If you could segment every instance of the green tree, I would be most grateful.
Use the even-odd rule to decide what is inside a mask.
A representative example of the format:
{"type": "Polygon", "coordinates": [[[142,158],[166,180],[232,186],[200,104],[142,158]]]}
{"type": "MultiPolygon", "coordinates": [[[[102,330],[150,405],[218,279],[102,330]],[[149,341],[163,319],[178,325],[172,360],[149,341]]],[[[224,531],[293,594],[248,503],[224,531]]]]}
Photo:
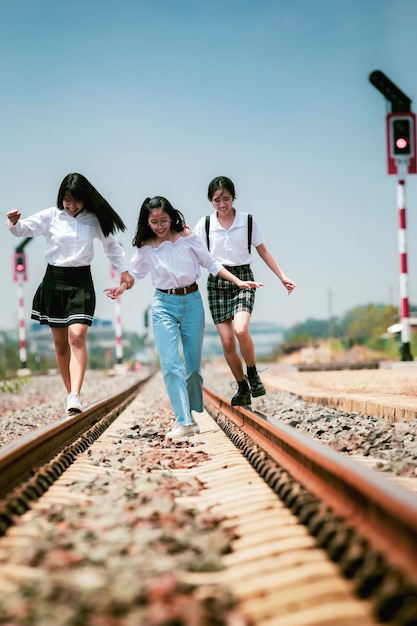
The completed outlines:
{"type": "Polygon", "coordinates": [[[357,344],[363,344],[373,340],[379,339],[382,335],[386,333],[388,326],[393,323],[397,310],[392,306],[369,304],[365,306],[358,306],[346,312],[341,322],[344,338],[350,345],[357,344]]]}

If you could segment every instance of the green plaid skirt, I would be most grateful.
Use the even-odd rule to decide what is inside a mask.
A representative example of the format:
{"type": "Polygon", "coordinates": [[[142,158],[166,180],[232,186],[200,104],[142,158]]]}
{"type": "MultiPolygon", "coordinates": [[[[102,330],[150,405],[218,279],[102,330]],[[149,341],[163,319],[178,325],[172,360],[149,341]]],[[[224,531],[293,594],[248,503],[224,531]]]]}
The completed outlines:
{"type": "MultiPolygon", "coordinates": [[[[214,324],[218,324],[230,319],[233,319],[235,314],[240,311],[244,311],[252,313],[255,299],[255,289],[241,289],[232,283],[220,277],[209,274],[207,285],[208,304],[214,324]]],[[[254,280],[254,276],[249,264],[241,266],[223,266],[229,271],[242,280],[254,280]]]]}

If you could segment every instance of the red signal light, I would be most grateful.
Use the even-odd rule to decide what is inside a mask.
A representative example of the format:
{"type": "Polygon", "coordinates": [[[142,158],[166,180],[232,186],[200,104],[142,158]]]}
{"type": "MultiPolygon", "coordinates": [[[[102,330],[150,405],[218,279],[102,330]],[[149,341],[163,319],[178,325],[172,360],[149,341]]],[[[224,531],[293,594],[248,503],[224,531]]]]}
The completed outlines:
{"type": "Polygon", "coordinates": [[[405,138],[398,138],[395,143],[398,150],[405,151],[405,149],[409,143],[405,138]]]}
{"type": "Polygon", "coordinates": [[[20,280],[27,281],[26,268],[26,258],[24,252],[18,252],[14,254],[14,282],[20,280]]]}
{"type": "Polygon", "coordinates": [[[397,118],[392,120],[392,136],[394,144],[394,155],[403,155],[410,156],[412,151],[411,142],[413,127],[412,119],[404,117],[405,118],[397,118]]]}

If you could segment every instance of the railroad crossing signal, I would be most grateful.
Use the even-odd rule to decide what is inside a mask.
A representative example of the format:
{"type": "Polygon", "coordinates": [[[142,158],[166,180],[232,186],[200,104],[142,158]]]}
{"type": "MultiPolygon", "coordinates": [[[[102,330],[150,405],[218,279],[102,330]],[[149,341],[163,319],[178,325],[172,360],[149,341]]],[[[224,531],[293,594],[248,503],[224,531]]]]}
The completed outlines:
{"type": "Polygon", "coordinates": [[[398,166],[403,164],[406,167],[409,174],[417,174],[416,142],[416,115],[411,112],[395,112],[387,115],[386,123],[387,141],[388,174],[398,174],[398,166]]]}
{"type": "Polygon", "coordinates": [[[391,112],[386,117],[386,130],[388,174],[394,174],[398,175],[397,198],[399,218],[399,234],[400,270],[401,322],[402,326],[401,335],[401,361],[412,361],[413,359],[410,348],[411,342],[411,332],[409,314],[408,285],[406,242],[406,218],[405,195],[405,183],[406,173],[417,174],[416,146],[416,116],[411,111],[411,99],[407,96],[381,72],[377,70],[369,74],[369,80],[373,86],[377,88],[391,104],[391,112]]]}
{"type": "Polygon", "coordinates": [[[15,283],[19,280],[23,280],[23,282],[27,282],[26,261],[26,256],[24,252],[14,252],[13,265],[14,270],[13,279],[15,283]]]}
{"type": "Polygon", "coordinates": [[[396,175],[400,173],[417,174],[416,145],[416,121],[415,114],[411,112],[411,99],[394,84],[383,72],[376,70],[369,75],[369,80],[374,87],[384,96],[391,106],[391,113],[387,114],[386,119],[387,155],[388,173],[396,175]]]}

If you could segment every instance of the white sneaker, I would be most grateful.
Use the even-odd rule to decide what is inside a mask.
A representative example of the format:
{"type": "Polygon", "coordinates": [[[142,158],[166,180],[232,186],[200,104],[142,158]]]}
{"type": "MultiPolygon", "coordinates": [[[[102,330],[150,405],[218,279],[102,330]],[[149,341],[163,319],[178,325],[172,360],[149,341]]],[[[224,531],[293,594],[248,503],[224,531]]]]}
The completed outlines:
{"type": "Polygon", "coordinates": [[[200,427],[196,421],[192,417],[192,422],[191,427],[193,430],[194,434],[200,434],[200,427]]]}
{"type": "Polygon", "coordinates": [[[187,426],[177,423],[176,424],[173,429],[166,434],[165,438],[170,439],[179,439],[185,437],[190,437],[195,434],[192,425],[187,426]]]}
{"type": "Polygon", "coordinates": [[[69,414],[77,413],[81,413],[83,409],[82,410],[82,406],[79,394],[75,393],[70,393],[67,397],[67,402],[66,407],[68,415],[69,414]]]}

